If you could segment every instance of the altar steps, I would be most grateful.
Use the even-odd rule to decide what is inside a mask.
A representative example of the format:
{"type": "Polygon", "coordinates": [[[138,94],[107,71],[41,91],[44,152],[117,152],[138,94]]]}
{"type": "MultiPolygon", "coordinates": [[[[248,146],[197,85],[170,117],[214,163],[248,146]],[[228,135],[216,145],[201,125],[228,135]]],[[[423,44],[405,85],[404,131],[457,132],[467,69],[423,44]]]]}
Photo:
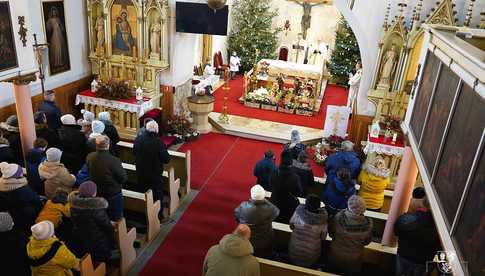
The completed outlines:
{"type": "Polygon", "coordinates": [[[291,132],[294,128],[299,131],[303,143],[307,144],[319,142],[323,136],[323,129],[318,129],[269,121],[233,115],[229,115],[229,124],[221,123],[219,120],[220,113],[214,112],[209,113],[209,121],[213,127],[222,133],[231,135],[241,137],[264,141],[284,144],[290,142],[291,132]]]}

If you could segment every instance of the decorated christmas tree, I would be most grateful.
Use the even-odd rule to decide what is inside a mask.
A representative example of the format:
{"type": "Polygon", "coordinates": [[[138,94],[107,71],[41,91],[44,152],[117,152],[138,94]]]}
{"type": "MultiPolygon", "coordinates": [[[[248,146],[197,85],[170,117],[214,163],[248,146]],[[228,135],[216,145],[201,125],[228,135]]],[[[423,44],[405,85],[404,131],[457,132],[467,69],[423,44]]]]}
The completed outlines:
{"type": "Polygon", "coordinates": [[[347,85],[349,77],[349,73],[355,73],[355,65],[360,59],[360,52],[357,40],[352,30],[345,20],[346,19],[341,18],[337,29],[335,42],[335,46],[332,53],[331,58],[327,65],[333,81],[339,84],[347,85]]]}
{"type": "Polygon", "coordinates": [[[270,0],[235,0],[233,4],[231,13],[233,20],[232,29],[229,35],[228,44],[229,52],[236,51],[241,60],[241,71],[248,71],[252,68],[256,61],[256,49],[259,50],[258,60],[265,58],[276,59],[277,39],[277,35],[281,29],[272,27],[273,18],[277,15],[277,12],[270,9],[270,0]]]}

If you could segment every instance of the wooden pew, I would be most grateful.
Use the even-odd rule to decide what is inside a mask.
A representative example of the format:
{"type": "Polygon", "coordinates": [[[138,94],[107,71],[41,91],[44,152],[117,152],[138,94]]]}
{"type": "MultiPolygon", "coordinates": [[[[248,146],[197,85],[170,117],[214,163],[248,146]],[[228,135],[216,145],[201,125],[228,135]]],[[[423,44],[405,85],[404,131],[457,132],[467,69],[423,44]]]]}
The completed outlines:
{"type": "Polygon", "coordinates": [[[132,191],[124,190],[123,191],[125,209],[137,212],[138,213],[143,213],[146,215],[147,229],[147,243],[154,239],[159,232],[161,227],[160,221],[158,217],[158,214],[161,208],[161,204],[160,199],[153,203],[153,195],[152,190],[149,190],[144,194],[132,191]]]}
{"type": "MultiPolygon", "coordinates": [[[[191,179],[190,171],[191,167],[191,154],[190,150],[185,153],[175,151],[167,150],[170,155],[171,159],[167,166],[169,168],[173,168],[175,172],[175,178],[180,179],[180,183],[181,187],[180,192],[183,197],[191,192],[191,185],[190,187],[191,179]]],[[[123,162],[131,164],[135,164],[135,157],[133,151],[133,143],[129,142],[120,141],[117,145],[119,146],[120,158],[123,162]]]]}
{"type": "Polygon", "coordinates": [[[262,258],[257,258],[260,265],[261,276],[271,276],[275,275],[280,276],[336,276],[336,274],[329,273],[297,266],[270,260],[262,258]]]}
{"type": "Polygon", "coordinates": [[[82,257],[79,264],[80,270],[80,275],[83,276],[105,276],[106,274],[106,265],[104,262],[100,264],[95,268],[94,268],[92,260],[90,254],[87,254],[82,257]]]}
{"type": "Polygon", "coordinates": [[[136,258],[136,252],[133,244],[136,238],[136,228],[131,228],[129,232],[127,229],[126,222],[124,218],[122,218],[116,222],[115,227],[115,231],[116,239],[120,252],[120,275],[126,275],[130,269],[134,262],[136,258]]]}

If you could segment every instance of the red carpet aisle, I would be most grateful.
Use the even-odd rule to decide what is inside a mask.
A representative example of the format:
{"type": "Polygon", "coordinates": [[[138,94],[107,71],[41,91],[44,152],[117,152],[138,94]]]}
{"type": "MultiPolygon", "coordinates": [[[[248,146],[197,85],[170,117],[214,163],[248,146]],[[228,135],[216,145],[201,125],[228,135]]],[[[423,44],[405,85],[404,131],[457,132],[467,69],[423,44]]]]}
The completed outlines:
{"type": "Polygon", "coordinates": [[[230,137],[218,134],[210,134],[200,137],[197,141],[184,145],[183,150],[199,151],[202,146],[208,157],[194,152],[192,162],[194,182],[197,176],[204,179],[197,179],[199,185],[204,184],[199,193],[160,247],[146,265],[141,275],[164,275],[197,276],[201,274],[203,259],[209,247],[217,243],[222,236],[232,231],[236,225],[234,218],[234,209],[240,202],[249,198],[250,187],[255,183],[255,179],[252,175],[253,166],[262,157],[265,150],[271,149],[279,156],[283,145],[240,138],[230,137]],[[196,176],[195,171],[199,171],[196,176]]]}
{"type": "MultiPolygon", "coordinates": [[[[240,103],[239,100],[243,92],[243,80],[242,76],[238,76],[236,79],[230,82],[231,88],[228,100],[228,110],[229,114],[277,122],[314,128],[323,129],[327,105],[346,105],[348,90],[342,87],[333,85],[327,85],[324,98],[321,109],[317,115],[310,117],[305,116],[288,114],[279,112],[258,109],[247,107],[240,103]]],[[[222,110],[224,92],[221,87],[213,93],[216,99],[214,109],[215,112],[221,112],[222,110]]]]}

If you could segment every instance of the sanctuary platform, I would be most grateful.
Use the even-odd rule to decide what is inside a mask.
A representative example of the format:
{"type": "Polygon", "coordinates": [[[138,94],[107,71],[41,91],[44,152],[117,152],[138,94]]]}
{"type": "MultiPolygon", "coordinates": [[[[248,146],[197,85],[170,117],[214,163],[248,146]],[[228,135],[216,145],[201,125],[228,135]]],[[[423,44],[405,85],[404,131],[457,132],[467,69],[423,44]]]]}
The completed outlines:
{"type": "Polygon", "coordinates": [[[264,141],[286,144],[290,141],[291,132],[294,128],[299,131],[303,143],[319,142],[323,136],[323,130],[319,129],[300,126],[281,123],[233,115],[228,115],[229,119],[229,124],[221,123],[219,120],[220,113],[216,112],[211,112],[209,115],[209,122],[219,131],[223,133],[241,137],[264,141]]]}

